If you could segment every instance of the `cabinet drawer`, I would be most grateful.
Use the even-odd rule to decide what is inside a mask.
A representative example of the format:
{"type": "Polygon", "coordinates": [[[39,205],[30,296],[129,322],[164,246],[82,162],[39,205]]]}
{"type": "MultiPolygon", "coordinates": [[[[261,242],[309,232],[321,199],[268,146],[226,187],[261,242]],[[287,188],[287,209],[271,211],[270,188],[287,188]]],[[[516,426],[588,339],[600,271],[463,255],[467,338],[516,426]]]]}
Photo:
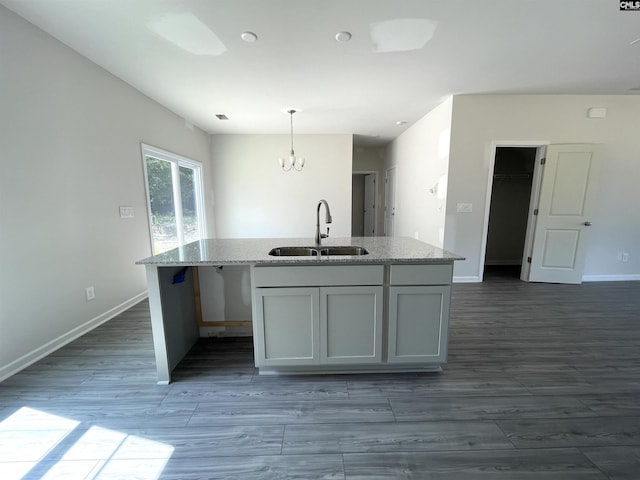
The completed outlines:
{"type": "Polygon", "coordinates": [[[376,285],[382,285],[384,277],[384,265],[315,265],[313,266],[291,266],[269,267],[253,267],[253,274],[254,286],[259,287],[315,286],[334,286],[355,285],[359,286],[376,285]]]}
{"type": "Polygon", "coordinates": [[[453,263],[449,264],[431,264],[409,265],[390,265],[390,285],[449,285],[452,281],[452,277],[453,263]]]}

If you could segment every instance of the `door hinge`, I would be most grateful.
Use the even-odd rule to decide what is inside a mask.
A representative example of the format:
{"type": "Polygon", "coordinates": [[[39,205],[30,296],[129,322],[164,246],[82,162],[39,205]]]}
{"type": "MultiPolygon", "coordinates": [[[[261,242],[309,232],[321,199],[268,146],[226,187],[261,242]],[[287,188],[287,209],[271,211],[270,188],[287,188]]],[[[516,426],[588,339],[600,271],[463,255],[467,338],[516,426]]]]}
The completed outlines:
{"type": "Polygon", "coordinates": [[[537,209],[534,209],[533,214],[534,215],[538,215],[539,213],[539,209],[535,208],[537,209]]]}
{"type": "Polygon", "coordinates": [[[542,158],[541,161],[541,165],[545,165],[546,163],[546,158],[542,158]]]}
{"type": "Polygon", "coordinates": [[[532,261],[532,257],[527,257],[527,263],[531,263],[532,261]]]}

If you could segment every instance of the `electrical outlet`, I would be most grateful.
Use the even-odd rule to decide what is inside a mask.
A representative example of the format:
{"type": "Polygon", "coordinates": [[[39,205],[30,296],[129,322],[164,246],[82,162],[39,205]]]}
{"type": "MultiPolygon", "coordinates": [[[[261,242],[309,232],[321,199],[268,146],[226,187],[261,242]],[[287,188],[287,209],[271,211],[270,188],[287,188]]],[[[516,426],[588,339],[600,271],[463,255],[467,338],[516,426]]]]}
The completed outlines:
{"type": "Polygon", "coordinates": [[[624,252],[621,256],[621,260],[624,264],[625,263],[629,261],[629,253],[624,252]]]}
{"type": "Polygon", "coordinates": [[[86,302],[91,301],[95,299],[95,291],[93,286],[92,286],[85,288],[86,302]]]}

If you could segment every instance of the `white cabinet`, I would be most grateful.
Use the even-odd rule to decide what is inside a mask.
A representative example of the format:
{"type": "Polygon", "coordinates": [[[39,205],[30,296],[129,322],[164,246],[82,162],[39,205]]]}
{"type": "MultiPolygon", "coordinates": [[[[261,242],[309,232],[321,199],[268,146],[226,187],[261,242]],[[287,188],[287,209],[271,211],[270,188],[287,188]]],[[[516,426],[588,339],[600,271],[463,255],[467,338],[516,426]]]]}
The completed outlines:
{"type": "Polygon", "coordinates": [[[388,307],[388,321],[387,362],[391,364],[438,364],[445,363],[447,358],[448,326],[450,298],[451,265],[391,265],[390,270],[390,281],[388,307]]]}
{"type": "Polygon", "coordinates": [[[360,266],[265,267],[253,269],[254,285],[261,285],[254,289],[254,343],[257,366],[263,367],[381,363],[382,359],[383,299],[383,265],[360,266]]]}

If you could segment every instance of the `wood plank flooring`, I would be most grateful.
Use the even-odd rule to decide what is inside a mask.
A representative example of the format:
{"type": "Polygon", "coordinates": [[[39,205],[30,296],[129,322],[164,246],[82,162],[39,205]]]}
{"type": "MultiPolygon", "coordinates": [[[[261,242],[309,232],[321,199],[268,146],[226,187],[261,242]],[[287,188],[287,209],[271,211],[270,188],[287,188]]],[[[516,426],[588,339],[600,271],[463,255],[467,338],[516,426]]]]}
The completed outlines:
{"type": "Polygon", "coordinates": [[[0,479],[21,478],[260,479],[476,479],[615,480],[640,478],[640,282],[589,283],[581,285],[526,284],[509,277],[488,274],[485,283],[453,285],[449,361],[442,374],[391,374],[271,377],[256,375],[250,339],[202,339],[174,371],[174,384],[156,386],[148,306],[142,303],[0,384],[0,479]]]}

